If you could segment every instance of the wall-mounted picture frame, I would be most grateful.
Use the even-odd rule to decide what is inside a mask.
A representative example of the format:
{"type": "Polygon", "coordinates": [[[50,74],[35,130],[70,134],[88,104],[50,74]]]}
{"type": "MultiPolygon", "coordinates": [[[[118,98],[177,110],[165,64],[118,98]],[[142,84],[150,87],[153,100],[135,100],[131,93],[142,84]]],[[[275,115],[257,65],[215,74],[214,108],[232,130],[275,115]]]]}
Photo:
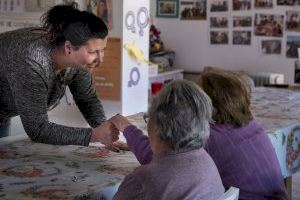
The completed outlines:
{"type": "Polygon", "coordinates": [[[277,5],[282,6],[289,6],[300,5],[300,0],[277,0],[277,5]]]}
{"type": "Polygon", "coordinates": [[[286,57],[289,58],[298,58],[298,48],[300,48],[300,36],[298,35],[287,35],[286,52],[286,57]]]}
{"type": "Polygon", "coordinates": [[[205,0],[181,0],[180,3],[180,19],[183,20],[206,20],[207,16],[207,1],[205,0]]]}
{"type": "Polygon", "coordinates": [[[228,36],[229,32],[227,30],[224,30],[220,31],[210,31],[210,44],[213,45],[228,45],[229,43],[229,34],[228,36]]]}
{"type": "Polygon", "coordinates": [[[256,13],[255,15],[254,26],[255,35],[258,36],[281,37],[283,36],[283,35],[284,15],[264,14],[259,13],[261,14],[256,13]]]}
{"type": "Polygon", "coordinates": [[[280,55],[282,50],[282,44],[281,40],[277,39],[265,40],[266,39],[262,40],[261,41],[261,53],[264,55],[280,55]]]}
{"type": "Polygon", "coordinates": [[[232,40],[232,44],[235,45],[251,45],[251,31],[245,30],[236,30],[238,31],[233,31],[232,40]]]}
{"type": "Polygon", "coordinates": [[[179,12],[179,0],[157,0],[156,11],[156,15],[157,17],[170,18],[178,18],[179,12]]]}
{"type": "Polygon", "coordinates": [[[223,16],[213,16],[215,17],[210,17],[210,28],[228,28],[228,18],[223,16]]]}
{"type": "Polygon", "coordinates": [[[233,22],[232,20],[233,26],[233,28],[244,27],[252,27],[252,16],[233,16],[233,22]]]}

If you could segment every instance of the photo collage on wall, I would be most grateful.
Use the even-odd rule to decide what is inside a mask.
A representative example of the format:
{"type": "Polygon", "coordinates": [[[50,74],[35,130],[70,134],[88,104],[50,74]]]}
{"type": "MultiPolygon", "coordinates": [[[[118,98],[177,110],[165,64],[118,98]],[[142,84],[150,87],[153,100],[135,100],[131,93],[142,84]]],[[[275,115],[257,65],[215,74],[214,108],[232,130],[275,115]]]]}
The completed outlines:
{"type": "Polygon", "coordinates": [[[157,0],[157,17],[168,17],[179,18],[179,20],[208,20],[209,44],[219,46],[229,45],[238,46],[251,46],[255,38],[259,43],[259,51],[263,55],[284,55],[288,58],[298,58],[298,53],[297,49],[300,48],[300,0],[157,0]],[[284,48],[286,52],[283,52],[284,48]]]}
{"type": "Polygon", "coordinates": [[[208,9],[210,14],[209,17],[210,30],[209,33],[210,40],[210,44],[215,45],[228,45],[229,43],[229,20],[228,16],[229,8],[229,4],[228,0],[212,0],[210,1],[209,2],[208,9]]]}

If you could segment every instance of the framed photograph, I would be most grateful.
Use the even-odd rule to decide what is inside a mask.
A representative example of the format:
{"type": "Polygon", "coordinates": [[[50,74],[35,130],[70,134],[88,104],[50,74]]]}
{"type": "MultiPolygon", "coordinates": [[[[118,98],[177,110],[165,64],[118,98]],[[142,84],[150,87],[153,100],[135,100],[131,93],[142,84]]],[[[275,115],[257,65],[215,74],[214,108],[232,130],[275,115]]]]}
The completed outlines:
{"type": "Polygon", "coordinates": [[[284,16],[282,15],[264,14],[255,14],[255,25],[254,29],[255,31],[255,35],[259,36],[263,36],[282,37],[283,35],[283,22],[284,16]]]}
{"type": "Polygon", "coordinates": [[[241,27],[251,27],[252,25],[252,16],[233,16],[233,26],[234,28],[241,27]]]}
{"type": "Polygon", "coordinates": [[[295,60],[295,70],[294,83],[300,83],[300,64],[299,60],[295,60]]]}
{"type": "Polygon", "coordinates": [[[157,0],[156,16],[159,17],[172,18],[176,18],[178,17],[179,7],[179,0],[157,0]]]}
{"type": "Polygon", "coordinates": [[[233,0],[232,5],[233,7],[233,11],[241,11],[250,10],[251,8],[251,0],[233,0]]]}
{"type": "Polygon", "coordinates": [[[277,5],[282,6],[289,6],[300,5],[300,0],[277,0],[277,5]]]}
{"type": "Polygon", "coordinates": [[[210,28],[228,28],[228,19],[227,17],[217,16],[215,17],[210,17],[210,28]]]}
{"type": "Polygon", "coordinates": [[[228,44],[229,42],[229,40],[228,31],[210,31],[210,43],[213,45],[217,45],[228,44]]]}
{"type": "Polygon", "coordinates": [[[211,0],[210,9],[211,12],[227,12],[229,9],[228,1],[226,0],[211,0]]]}
{"type": "Polygon", "coordinates": [[[180,19],[183,20],[206,20],[207,15],[206,2],[208,1],[204,0],[182,0],[180,3],[180,19]]]}
{"type": "Polygon", "coordinates": [[[232,44],[235,45],[251,45],[251,31],[233,31],[232,40],[232,44]]]}
{"type": "Polygon", "coordinates": [[[261,50],[262,54],[267,55],[280,55],[281,53],[282,46],[281,45],[281,40],[261,40],[261,50]]]}
{"type": "Polygon", "coordinates": [[[287,11],[286,14],[286,30],[289,31],[296,32],[300,32],[300,11],[287,11]]]}
{"type": "Polygon", "coordinates": [[[273,0],[255,0],[254,5],[255,8],[260,8],[264,9],[273,8],[273,0]]]}
{"type": "Polygon", "coordinates": [[[298,48],[300,48],[300,36],[298,35],[288,35],[287,38],[286,55],[287,58],[298,58],[298,48]]]}

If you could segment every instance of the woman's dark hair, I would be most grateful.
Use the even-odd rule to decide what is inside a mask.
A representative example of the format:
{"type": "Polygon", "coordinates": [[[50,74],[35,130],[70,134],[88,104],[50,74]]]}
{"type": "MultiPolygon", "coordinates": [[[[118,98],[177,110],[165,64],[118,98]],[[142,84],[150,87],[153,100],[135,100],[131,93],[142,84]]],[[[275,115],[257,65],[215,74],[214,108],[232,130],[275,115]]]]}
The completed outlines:
{"type": "Polygon", "coordinates": [[[59,46],[63,44],[67,40],[71,42],[75,46],[81,46],[85,44],[90,39],[98,38],[103,39],[108,35],[108,29],[104,21],[92,14],[85,11],[81,11],[76,8],[76,3],[71,5],[58,5],[53,7],[49,10],[42,16],[42,20],[43,26],[47,31],[47,38],[52,46],[59,46]]]}
{"type": "Polygon", "coordinates": [[[202,72],[199,84],[202,88],[208,95],[212,101],[214,111],[213,112],[213,119],[216,123],[225,124],[230,124],[235,126],[240,127],[248,123],[253,117],[250,108],[250,95],[246,87],[237,76],[233,74],[215,70],[202,72]]]}

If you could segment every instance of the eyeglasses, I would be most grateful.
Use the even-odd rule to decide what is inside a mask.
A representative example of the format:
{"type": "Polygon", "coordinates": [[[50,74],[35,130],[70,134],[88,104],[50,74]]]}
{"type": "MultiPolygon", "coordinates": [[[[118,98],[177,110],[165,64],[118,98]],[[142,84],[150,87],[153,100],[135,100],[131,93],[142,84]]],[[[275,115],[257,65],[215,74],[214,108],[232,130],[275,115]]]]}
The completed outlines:
{"type": "Polygon", "coordinates": [[[146,124],[148,124],[149,120],[149,116],[146,112],[143,116],[143,118],[146,124]]]}

